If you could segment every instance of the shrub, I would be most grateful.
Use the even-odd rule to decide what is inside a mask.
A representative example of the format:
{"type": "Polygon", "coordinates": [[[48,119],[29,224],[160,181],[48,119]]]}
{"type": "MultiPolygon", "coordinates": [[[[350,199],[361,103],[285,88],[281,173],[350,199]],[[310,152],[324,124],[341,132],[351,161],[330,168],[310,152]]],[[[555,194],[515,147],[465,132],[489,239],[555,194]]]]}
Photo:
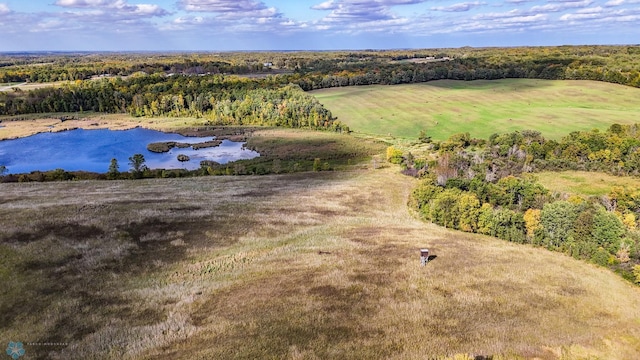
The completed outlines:
{"type": "Polygon", "coordinates": [[[401,150],[397,149],[392,146],[391,146],[387,148],[386,153],[386,157],[387,161],[394,164],[398,164],[402,163],[403,159],[403,154],[401,150]]]}
{"type": "Polygon", "coordinates": [[[413,209],[419,212],[423,218],[427,220],[431,220],[431,203],[444,189],[436,185],[429,179],[421,182],[413,191],[410,197],[408,205],[413,209]]]}
{"type": "Polygon", "coordinates": [[[606,211],[604,208],[599,208],[596,212],[593,221],[593,232],[592,230],[593,237],[597,244],[606,250],[610,254],[614,254],[619,250],[620,242],[626,231],[623,223],[614,213],[606,211]]]}
{"type": "Polygon", "coordinates": [[[633,268],[633,273],[635,278],[635,282],[636,284],[640,284],[640,265],[635,265],[633,268]]]}

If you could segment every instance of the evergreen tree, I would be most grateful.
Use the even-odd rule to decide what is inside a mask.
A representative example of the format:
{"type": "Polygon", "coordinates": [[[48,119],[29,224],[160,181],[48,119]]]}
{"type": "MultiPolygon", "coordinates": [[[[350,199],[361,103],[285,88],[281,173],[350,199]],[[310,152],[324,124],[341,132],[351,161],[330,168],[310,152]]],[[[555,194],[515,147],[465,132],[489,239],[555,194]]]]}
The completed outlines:
{"type": "Polygon", "coordinates": [[[114,180],[112,179],[117,179],[119,176],[119,166],[117,160],[118,159],[112,158],[110,162],[110,163],[107,175],[109,179],[114,180]]]}

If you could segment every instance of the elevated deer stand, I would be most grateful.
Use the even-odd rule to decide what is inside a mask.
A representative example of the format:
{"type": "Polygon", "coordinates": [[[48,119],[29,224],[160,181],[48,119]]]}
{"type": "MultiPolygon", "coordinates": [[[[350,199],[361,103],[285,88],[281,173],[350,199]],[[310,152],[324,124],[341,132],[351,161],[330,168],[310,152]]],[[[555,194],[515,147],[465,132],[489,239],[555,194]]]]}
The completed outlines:
{"type": "Polygon", "coordinates": [[[428,261],[429,257],[429,250],[427,249],[420,249],[420,252],[421,266],[425,266],[428,261]]]}

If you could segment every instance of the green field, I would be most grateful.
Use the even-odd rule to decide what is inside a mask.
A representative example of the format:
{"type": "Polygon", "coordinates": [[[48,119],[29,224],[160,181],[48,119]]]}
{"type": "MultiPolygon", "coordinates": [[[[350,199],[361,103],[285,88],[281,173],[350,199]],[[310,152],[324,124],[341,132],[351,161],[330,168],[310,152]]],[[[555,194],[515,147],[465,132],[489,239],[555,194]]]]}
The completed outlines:
{"type": "Polygon", "coordinates": [[[325,89],[311,92],[340,120],[348,124],[354,131],[373,134],[385,134],[405,138],[417,138],[420,131],[425,130],[434,140],[445,140],[453,133],[468,132],[474,137],[487,139],[491,134],[527,129],[539,130],[546,138],[557,139],[573,131],[590,130],[594,128],[605,129],[614,123],[626,124],[638,122],[640,118],[640,89],[607,83],[590,81],[560,81],[517,79],[466,82],[445,80],[420,84],[385,86],[368,86],[325,89]]]}
{"type": "Polygon", "coordinates": [[[93,359],[417,359],[451,356],[455,354],[499,355],[507,358],[571,359],[576,358],[627,359],[640,358],[640,290],[607,269],[596,267],[557,253],[487,237],[451,231],[417,220],[407,212],[406,199],[416,180],[388,169],[282,175],[124,181],[0,184],[2,229],[0,241],[0,339],[30,343],[64,343],[48,347],[25,345],[28,358],[93,359]],[[424,267],[420,267],[419,249],[426,246],[436,258],[424,267]]]}
{"type": "Polygon", "coordinates": [[[580,171],[564,171],[560,172],[543,172],[535,174],[541,184],[545,187],[553,192],[587,196],[600,196],[608,194],[612,191],[614,187],[621,187],[627,189],[636,189],[640,188],[640,179],[629,177],[621,177],[600,173],[580,171]]]}

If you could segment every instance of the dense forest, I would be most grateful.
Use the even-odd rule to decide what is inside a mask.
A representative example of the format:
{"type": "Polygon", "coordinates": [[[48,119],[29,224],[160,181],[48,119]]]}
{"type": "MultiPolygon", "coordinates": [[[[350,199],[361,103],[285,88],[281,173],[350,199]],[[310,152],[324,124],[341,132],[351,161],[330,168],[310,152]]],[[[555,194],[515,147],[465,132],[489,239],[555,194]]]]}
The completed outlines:
{"type": "Polygon", "coordinates": [[[586,170],[607,172],[618,175],[639,175],[640,169],[640,125],[625,126],[614,124],[606,131],[573,132],[560,141],[546,140],[536,131],[527,131],[492,135],[489,140],[471,139],[468,134],[456,134],[446,141],[432,144],[432,149],[438,152],[436,159],[417,159],[394,148],[389,148],[387,154],[390,161],[403,164],[406,173],[422,177],[422,183],[411,195],[410,206],[425,219],[449,228],[489,235],[515,242],[539,245],[605,266],[609,266],[627,278],[633,279],[634,265],[640,264],[640,233],[637,229],[640,212],[640,190],[616,187],[606,196],[590,197],[552,193],[536,182],[533,172],[539,170],[586,170]]]}
{"type": "Polygon", "coordinates": [[[259,73],[287,75],[287,79],[307,90],[334,86],[411,83],[440,79],[451,79],[464,80],[509,78],[584,79],[612,82],[638,87],[640,83],[640,46],[563,46],[557,47],[477,48],[407,50],[320,52],[196,53],[184,54],[134,53],[38,54],[0,54],[0,83],[23,82],[43,82],[87,80],[97,76],[129,76],[135,73],[196,75],[211,74],[233,74],[242,75],[259,73]]]}
{"type": "Polygon", "coordinates": [[[226,125],[252,125],[283,126],[297,128],[331,129],[341,131],[349,129],[333,118],[330,112],[326,109],[312,96],[305,93],[296,85],[271,83],[265,80],[248,79],[215,75],[203,77],[143,75],[131,77],[125,80],[118,78],[95,81],[81,81],[65,84],[59,87],[47,87],[26,92],[15,91],[4,96],[4,101],[0,102],[0,114],[11,115],[34,113],[93,111],[111,113],[128,113],[134,116],[161,116],[205,118],[205,124],[226,125]]]}

